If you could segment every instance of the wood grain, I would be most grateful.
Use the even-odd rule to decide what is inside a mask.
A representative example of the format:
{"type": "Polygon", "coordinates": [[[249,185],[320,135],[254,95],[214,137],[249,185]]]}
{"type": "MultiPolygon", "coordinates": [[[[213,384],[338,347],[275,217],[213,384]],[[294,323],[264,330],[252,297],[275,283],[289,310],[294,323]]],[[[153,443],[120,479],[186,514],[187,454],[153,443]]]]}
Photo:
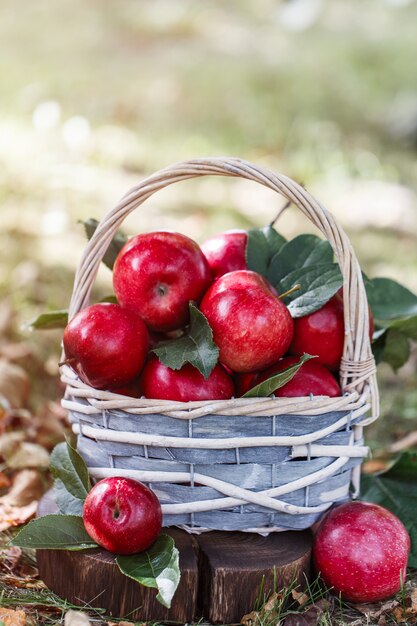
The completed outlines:
{"type": "Polygon", "coordinates": [[[264,578],[264,594],[274,591],[274,576],[278,590],[296,581],[302,585],[310,574],[310,567],[312,543],[311,531],[274,533],[266,537],[257,534],[236,532],[227,533],[215,531],[199,536],[200,606],[205,617],[212,623],[233,623],[240,622],[242,616],[254,609],[264,578]]]}

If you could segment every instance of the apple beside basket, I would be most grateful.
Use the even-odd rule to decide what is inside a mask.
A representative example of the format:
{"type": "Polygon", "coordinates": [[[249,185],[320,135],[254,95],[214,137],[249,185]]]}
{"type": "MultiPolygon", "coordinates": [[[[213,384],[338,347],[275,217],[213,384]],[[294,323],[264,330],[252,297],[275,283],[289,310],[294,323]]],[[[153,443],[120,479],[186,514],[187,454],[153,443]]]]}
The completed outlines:
{"type": "Polygon", "coordinates": [[[77,270],[70,310],[70,318],[89,304],[89,296],[102,258],[115,233],[127,215],[157,191],[179,181],[207,175],[239,177],[254,181],[275,191],[295,203],[332,245],[343,275],[345,332],[344,350],[340,368],[342,397],[264,398],[241,398],[228,400],[181,402],[121,397],[110,392],[97,390],[82,382],[68,365],[61,366],[61,379],[67,386],[62,404],[68,410],[73,429],[78,436],[78,449],[87,462],[91,476],[96,479],[117,475],[134,478],[150,485],[162,503],[164,526],[176,525],[195,533],[205,530],[236,530],[266,533],[273,531],[303,529],[311,526],[333,503],[345,500],[358,494],[361,461],[369,452],[363,441],[363,427],[378,418],[379,405],[375,364],[370,345],[368,307],[360,267],[348,238],[331,214],[301,186],[289,178],[242,160],[233,158],[207,158],[177,163],[145,179],[129,191],[114,209],[104,217],[87,246],[77,270]]]}

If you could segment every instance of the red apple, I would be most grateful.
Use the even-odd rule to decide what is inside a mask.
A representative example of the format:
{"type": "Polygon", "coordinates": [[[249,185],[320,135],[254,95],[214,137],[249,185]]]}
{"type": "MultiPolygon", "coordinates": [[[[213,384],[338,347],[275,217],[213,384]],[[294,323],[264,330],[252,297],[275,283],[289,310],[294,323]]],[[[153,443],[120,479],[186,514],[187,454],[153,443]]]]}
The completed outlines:
{"type": "Polygon", "coordinates": [[[146,550],[156,539],[160,533],[162,524],[162,513],[160,504],[156,495],[145,485],[129,478],[117,477],[110,477],[100,481],[91,489],[86,498],[83,509],[83,519],[86,530],[93,540],[108,551],[119,554],[131,554],[146,550]]]}
{"type": "Polygon", "coordinates": [[[149,344],[148,331],[142,319],[134,312],[123,308],[119,304],[107,303],[98,303],[84,309],[74,316],[68,324],[64,332],[63,343],[67,361],[79,375],[82,380],[93,387],[100,389],[113,389],[128,384],[139,375],[144,365],[149,344]]]}
{"type": "Polygon", "coordinates": [[[155,357],[151,357],[144,369],[140,381],[140,385],[143,395],[148,398],[171,400],[183,402],[205,400],[230,399],[234,394],[234,387],[232,379],[220,364],[216,365],[207,380],[196,368],[189,364],[185,364],[180,370],[174,370],[167,367],[155,357]]]}
{"type": "Polygon", "coordinates": [[[261,275],[247,269],[226,274],[218,279],[210,288],[204,297],[200,307],[202,312],[206,316],[213,331],[214,340],[220,350],[220,361],[236,372],[251,372],[264,369],[276,362],[288,349],[293,333],[293,321],[285,304],[277,297],[274,289],[261,275]]]}
{"type": "Polygon", "coordinates": [[[246,256],[247,237],[247,232],[243,230],[229,230],[214,236],[206,240],[201,246],[201,248],[210,266],[213,277],[217,278],[229,272],[234,271],[247,269],[246,256]]]}
{"type": "Polygon", "coordinates": [[[123,386],[112,390],[113,393],[130,397],[135,398],[139,398],[142,394],[140,388],[138,379],[135,380],[123,386]]]}
{"type": "Polygon", "coordinates": [[[294,335],[290,347],[290,353],[301,356],[304,352],[317,357],[316,361],[333,370],[338,370],[343,351],[344,337],[344,320],[343,303],[339,296],[335,295],[322,308],[308,315],[294,320],[294,335]]]}
{"type": "Polygon", "coordinates": [[[259,376],[260,372],[249,372],[247,373],[238,373],[234,375],[234,379],[236,392],[236,396],[239,397],[243,396],[243,395],[257,384],[257,380],[259,376]]]}
{"type": "Polygon", "coordinates": [[[114,289],[119,303],[124,307],[136,311],[153,331],[161,332],[174,330],[185,326],[189,319],[189,301],[199,302],[212,281],[209,265],[198,245],[192,240],[184,235],[168,231],[158,231],[136,236],[127,242],[120,252],[114,265],[113,276],[114,289]]]}
{"type": "MultiPolygon", "coordinates": [[[[329,370],[318,362],[316,358],[305,362],[288,383],[275,390],[275,395],[279,397],[293,397],[308,396],[312,394],[315,396],[325,396],[334,397],[341,396],[341,389],[335,377],[329,370]]],[[[285,357],[276,364],[266,370],[253,381],[252,387],[260,383],[283,370],[295,364],[299,361],[299,357],[285,357]]]]}
{"type": "Polygon", "coordinates": [[[354,602],[374,602],[385,599],[399,591],[401,584],[405,581],[406,569],[410,547],[410,538],[402,522],[392,513],[379,505],[362,502],[349,502],[335,508],[325,517],[316,534],[313,554],[316,571],[319,572],[325,583],[332,588],[333,593],[340,594],[344,599],[354,602]]]}

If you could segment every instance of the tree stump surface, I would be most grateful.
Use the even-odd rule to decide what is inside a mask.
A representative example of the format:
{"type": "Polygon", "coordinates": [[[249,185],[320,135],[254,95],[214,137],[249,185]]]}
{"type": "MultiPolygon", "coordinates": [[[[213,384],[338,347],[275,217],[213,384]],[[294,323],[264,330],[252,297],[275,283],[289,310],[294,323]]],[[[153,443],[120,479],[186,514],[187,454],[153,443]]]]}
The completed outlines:
{"type": "MultiPolygon", "coordinates": [[[[119,572],[114,555],[102,549],[87,550],[78,552],[62,550],[37,550],[37,558],[40,577],[53,592],[72,603],[87,607],[101,607],[112,617],[124,617],[128,620],[190,622],[203,616],[211,622],[224,624],[239,623],[243,615],[254,610],[262,584],[264,594],[273,591],[275,579],[277,589],[290,585],[296,580],[302,584],[305,576],[309,577],[312,545],[312,535],[310,531],[292,531],[273,533],[266,537],[254,533],[214,531],[197,535],[191,535],[177,528],[166,528],[162,531],[172,536],[180,554],[181,580],[170,609],[164,608],[156,599],[157,591],[140,585],[119,572]]],[[[38,516],[56,513],[57,509],[50,490],[41,500],[38,510],[38,516]]]]}

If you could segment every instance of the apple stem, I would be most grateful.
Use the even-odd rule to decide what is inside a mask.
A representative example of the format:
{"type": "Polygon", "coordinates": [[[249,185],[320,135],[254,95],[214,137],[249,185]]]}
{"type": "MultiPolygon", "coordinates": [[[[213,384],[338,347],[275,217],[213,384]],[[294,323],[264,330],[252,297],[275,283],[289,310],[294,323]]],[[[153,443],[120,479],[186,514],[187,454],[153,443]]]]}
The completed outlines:
{"type": "Polygon", "coordinates": [[[60,367],[64,365],[70,365],[72,363],[76,361],[76,359],[74,358],[68,358],[63,361],[58,363],[58,367],[60,367]]]}
{"type": "Polygon", "coordinates": [[[295,284],[292,288],[283,293],[278,296],[279,299],[282,299],[291,294],[301,289],[301,285],[299,284],[295,284]]]}

